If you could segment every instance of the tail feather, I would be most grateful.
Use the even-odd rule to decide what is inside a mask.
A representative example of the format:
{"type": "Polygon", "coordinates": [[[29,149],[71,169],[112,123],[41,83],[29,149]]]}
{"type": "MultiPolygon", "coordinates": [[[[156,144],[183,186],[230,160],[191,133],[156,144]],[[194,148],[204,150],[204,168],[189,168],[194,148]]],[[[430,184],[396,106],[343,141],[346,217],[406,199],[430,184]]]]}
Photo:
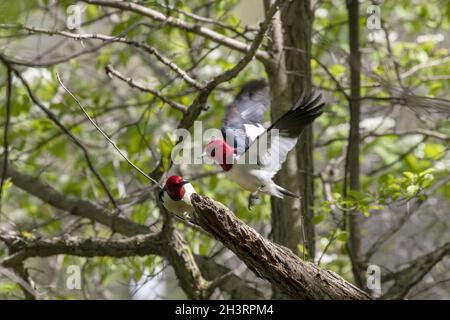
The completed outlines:
{"type": "Polygon", "coordinates": [[[299,199],[300,197],[300,196],[280,186],[276,185],[276,188],[277,194],[275,194],[273,195],[279,198],[283,198],[284,195],[290,197],[299,199]]]}

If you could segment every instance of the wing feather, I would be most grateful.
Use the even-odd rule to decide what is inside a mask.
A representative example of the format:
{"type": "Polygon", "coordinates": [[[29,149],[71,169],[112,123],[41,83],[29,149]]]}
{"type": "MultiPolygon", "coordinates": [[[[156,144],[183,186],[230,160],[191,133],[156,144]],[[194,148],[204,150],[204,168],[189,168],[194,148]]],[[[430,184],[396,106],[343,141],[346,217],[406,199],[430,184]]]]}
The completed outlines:
{"type": "Polygon", "coordinates": [[[271,179],[280,169],[282,165],[286,160],[288,152],[293,149],[297,142],[298,138],[306,127],[322,114],[325,103],[322,99],[322,94],[313,92],[307,96],[302,96],[290,111],[284,114],[281,118],[276,121],[262,134],[258,137],[238,159],[238,163],[246,162],[255,163],[251,160],[255,160],[258,167],[267,171],[271,179]]]}
{"type": "MultiPolygon", "coordinates": [[[[266,81],[262,79],[250,81],[244,85],[236,97],[232,104],[229,105],[224,116],[221,129],[223,137],[227,143],[237,149],[238,154],[244,152],[255,138],[254,134],[249,134],[248,129],[253,127],[252,132],[257,132],[258,128],[262,125],[265,111],[269,108],[271,98],[268,89],[266,81]]],[[[259,130],[260,133],[264,130],[259,130]]]]}

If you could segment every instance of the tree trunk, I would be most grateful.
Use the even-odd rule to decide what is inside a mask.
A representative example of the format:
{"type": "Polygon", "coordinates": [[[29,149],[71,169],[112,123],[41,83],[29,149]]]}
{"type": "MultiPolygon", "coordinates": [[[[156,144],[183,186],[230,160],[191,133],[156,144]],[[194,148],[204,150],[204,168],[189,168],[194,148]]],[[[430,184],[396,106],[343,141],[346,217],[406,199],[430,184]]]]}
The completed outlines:
{"type": "MultiPolygon", "coordinates": [[[[286,50],[286,68],[289,70],[288,77],[291,101],[295,102],[302,93],[310,91],[312,86],[311,79],[311,46],[313,15],[310,5],[310,0],[294,1],[282,11],[282,19],[284,32],[284,46],[293,50],[286,50]]],[[[313,171],[314,173],[313,158],[313,133],[312,126],[309,126],[301,136],[296,147],[296,158],[297,156],[299,195],[301,196],[300,205],[300,215],[302,222],[303,243],[309,259],[314,260],[315,254],[315,231],[314,226],[311,222],[313,215],[314,188],[313,171]]]]}
{"type": "MultiPolygon", "coordinates": [[[[360,148],[359,150],[360,140],[359,124],[360,122],[360,76],[361,60],[359,48],[359,4],[358,0],[347,0],[349,34],[350,54],[349,60],[351,85],[350,102],[350,128],[346,164],[346,173],[344,187],[344,195],[347,196],[347,178],[349,183],[349,189],[352,191],[360,191],[360,168],[359,164],[360,148]]],[[[353,274],[355,282],[361,289],[364,283],[364,272],[361,265],[361,257],[362,259],[361,246],[360,217],[357,211],[351,211],[346,214],[346,225],[349,236],[347,243],[347,248],[349,256],[351,260],[353,274]]]]}
{"type": "MultiPolygon", "coordinates": [[[[273,62],[270,66],[266,66],[272,93],[272,100],[271,117],[273,122],[291,108],[303,91],[311,89],[311,82],[310,59],[312,16],[309,5],[309,0],[291,2],[282,8],[282,13],[275,16],[271,33],[271,46],[273,62]]],[[[313,192],[311,175],[312,171],[312,138],[311,129],[307,128],[297,146],[298,154],[291,152],[282,168],[275,178],[276,182],[291,191],[297,193],[302,197],[301,201],[290,198],[281,199],[272,198],[272,237],[274,241],[287,247],[298,253],[298,244],[303,243],[310,258],[314,258],[314,230],[310,222],[312,212],[309,208],[312,204],[313,192]]],[[[266,9],[270,4],[270,0],[265,0],[266,9]]]]}
{"type": "MultiPolygon", "coordinates": [[[[282,8],[282,12],[276,15],[274,19],[270,37],[272,41],[270,45],[274,62],[266,66],[272,93],[272,100],[271,117],[273,122],[291,108],[301,94],[311,88],[311,69],[310,65],[312,17],[309,0],[298,0],[287,4],[282,8]]],[[[310,223],[313,213],[312,208],[314,191],[312,175],[313,171],[312,154],[312,129],[308,126],[297,144],[296,152],[289,153],[286,162],[275,178],[276,183],[301,196],[301,200],[289,198],[281,199],[271,198],[272,208],[272,240],[289,248],[294,252],[298,254],[298,245],[302,243],[309,259],[315,259],[314,226],[310,223]]],[[[264,0],[266,9],[270,6],[271,0],[264,0]]],[[[282,298],[274,290],[274,298],[282,298]]]]}
{"type": "MultiPolygon", "coordinates": [[[[279,11],[274,17],[270,37],[271,41],[270,46],[273,60],[270,65],[266,65],[272,96],[272,101],[271,116],[272,122],[281,117],[291,107],[293,102],[291,98],[285,62],[285,53],[283,50],[283,33],[280,14],[279,11]]],[[[297,247],[302,238],[301,233],[301,220],[299,214],[299,200],[287,197],[282,200],[272,197],[271,201],[272,209],[272,231],[271,236],[274,241],[287,247],[297,253],[297,247]]],[[[285,163],[275,178],[276,183],[295,193],[299,193],[298,183],[296,158],[294,153],[289,153],[285,163]]],[[[270,7],[272,0],[264,0],[266,10],[270,7]]]]}

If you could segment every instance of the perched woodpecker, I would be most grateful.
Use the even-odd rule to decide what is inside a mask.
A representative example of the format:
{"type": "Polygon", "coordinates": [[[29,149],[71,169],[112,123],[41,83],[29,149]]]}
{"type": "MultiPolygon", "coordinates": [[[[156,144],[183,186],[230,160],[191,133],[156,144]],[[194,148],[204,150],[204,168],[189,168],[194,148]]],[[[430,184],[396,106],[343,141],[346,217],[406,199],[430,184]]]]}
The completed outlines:
{"type": "Polygon", "coordinates": [[[184,219],[188,219],[190,221],[194,210],[190,199],[192,194],[196,193],[192,185],[186,180],[184,180],[179,176],[174,175],[169,177],[166,182],[164,187],[159,194],[159,198],[162,203],[167,210],[172,213],[184,219]]]}
{"type": "MultiPolygon", "coordinates": [[[[263,129],[253,142],[250,134],[234,134],[238,126],[253,130],[253,134],[261,125],[248,119],[262,119],[261,111],[262,105],[266,108],[265,104],[255,104],[249,102],[242,106],[232,104],[227,111],[222,130],[225,136],[231,136],[231,145],[222,139],[214,139],[208,143],[205,154],[215,160],[222,168],[231,180],[252,193],[248,203],[250,208],[252,198],[257,197],[259,192],[264,193],[280,198],[285,196],[298,197],[297,195],[274,183],[272,179],[285,161],[288,153],[296,145],[298,138],[306,127],[322,114],[324,103],[320,93],[312,93],[300,98],[293,108],[276,121],[267,129],[263,129]],[[260,140],[265,142],[266,146],[261,146],[260,140]],[[247,115],[255,115],[255,117],[248,118],[247,115]],[[244,147],[244,153],[238,149],[244,147]],[[256,161],[247,161],[253,157],[256,161]],[[229,127],[230,122],[234,126],[229,127]]],[[[239,101],[240,93],[235,102],[239,101]]],[[[252,94],[243,92],[249,96],[252,94]]]]}

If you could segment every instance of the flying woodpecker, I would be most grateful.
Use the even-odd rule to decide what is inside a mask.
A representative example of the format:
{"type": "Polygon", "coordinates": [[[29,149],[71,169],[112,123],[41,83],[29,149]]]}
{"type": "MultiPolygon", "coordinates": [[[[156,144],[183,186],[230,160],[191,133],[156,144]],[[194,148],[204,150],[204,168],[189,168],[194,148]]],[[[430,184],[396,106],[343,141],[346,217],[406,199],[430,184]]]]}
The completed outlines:
{"type": "Polygon", "coordinates": [[[260,82],[252,82],[239,93],[234,103],[230,105],[223,121],[222,132],[227,141],[220,139],[214,139],[208,143],[205,154],[211,158],[222,167],[230,179],[252,193],[248,203],[250,208],[252,198],[257,197],[259,192],[280,198],[287,196],[299,198],[296,194],[274,183],[273,178],[285,161],[288,153],[296,144],[299,137],[305,128],[321,115],[325,104],[320,93],[312,93],[308,95],[303,95],[293,107],[267,129],[262,126],[262,115],[267,107],[267,100],[268,94],[263,91],[265,86],[260,82]],[[251,136],[250,131],[254,134],[259,131],[255,138],[251,136]]]}

